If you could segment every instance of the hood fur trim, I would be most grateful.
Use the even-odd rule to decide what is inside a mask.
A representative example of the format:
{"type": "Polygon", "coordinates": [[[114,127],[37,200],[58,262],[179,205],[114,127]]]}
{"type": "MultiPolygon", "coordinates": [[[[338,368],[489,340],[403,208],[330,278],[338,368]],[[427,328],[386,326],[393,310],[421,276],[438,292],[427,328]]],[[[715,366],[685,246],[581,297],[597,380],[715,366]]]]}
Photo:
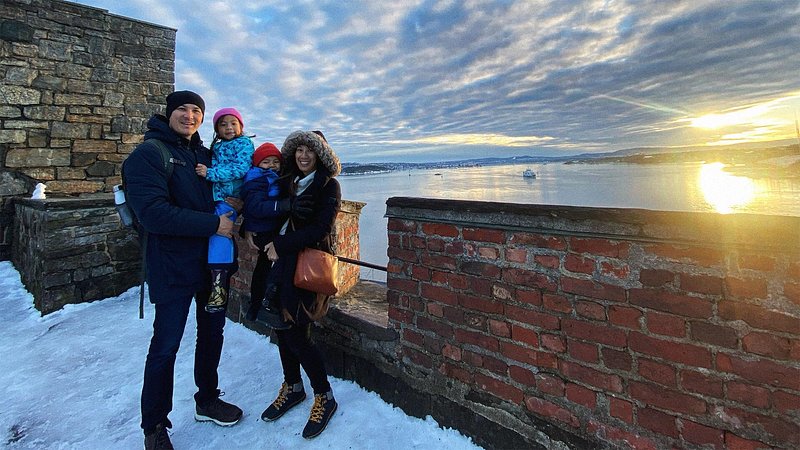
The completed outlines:
{"type": "Polygon", "coordinates": [[[306,131],[298,130],[290,134],[286,139],[282,147],[281,151],[284,161],[293,161],[298,146],[305,145],[310,149],[315,152],[318,157],[320,163],[326,167],[330,173],[330,177],[336,177],[341,171],[341,165],[338,157],[328,143],[321,137],[311,131],[306,131]]]}

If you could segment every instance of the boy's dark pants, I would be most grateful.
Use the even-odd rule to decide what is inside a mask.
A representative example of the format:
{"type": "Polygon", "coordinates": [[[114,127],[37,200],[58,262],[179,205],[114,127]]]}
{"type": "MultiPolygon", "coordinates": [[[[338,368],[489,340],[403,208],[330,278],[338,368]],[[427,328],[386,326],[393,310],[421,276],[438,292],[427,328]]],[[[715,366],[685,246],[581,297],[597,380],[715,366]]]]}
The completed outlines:
{"type": "MultiPolygon", "coordinates": [[[[145,364],[144,381],[141,398],[142,420],[141,426],[146,431],[152,430],[160,423],[165,423],[172,408],[175,360],[187,320],[192,298],[190,294],[180,298],[175,298],[155,304],[155,315],[153,325],[153,334],[145,364]]],[[[204,308],[209,296],[209,290],[195,293],[196,301],[197,337],[194,362],[194,378],[198,391],[194,396],[197,403],[202,404],[219,396],[217,371],[223,343],[223,329],[226,318],[225,313],[207,313],[204,308]]]]}

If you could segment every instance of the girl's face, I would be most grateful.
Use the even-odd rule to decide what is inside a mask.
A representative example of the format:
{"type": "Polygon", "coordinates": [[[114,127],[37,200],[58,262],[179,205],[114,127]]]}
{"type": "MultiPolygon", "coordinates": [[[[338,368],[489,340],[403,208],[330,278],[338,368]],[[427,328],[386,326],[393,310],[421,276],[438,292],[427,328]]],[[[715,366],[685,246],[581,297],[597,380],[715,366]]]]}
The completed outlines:
{"type": "Polygon", "coordinates": [[[217,121],[215,131],[222,139],[229,140],[233,139],[242,135],[242,128],[240,123],[236,117],[232,115],[225,115],[217,121]]]}
{"type": "Polygon", "coordinates": [[[269,156],[263,159],[257,166],[263,169],[271,169],[275,171],[275,172],[279,172],[280,168],[281,162],[279,158],[275,156],[269,156]]]}
{"type": "Polygon", "coordinates": [[[299,170],[306,176],[316,169],[317,159],[316,153],[305,145],[301,145],[297,147],[295,155],[295,160],[299,170]]]}

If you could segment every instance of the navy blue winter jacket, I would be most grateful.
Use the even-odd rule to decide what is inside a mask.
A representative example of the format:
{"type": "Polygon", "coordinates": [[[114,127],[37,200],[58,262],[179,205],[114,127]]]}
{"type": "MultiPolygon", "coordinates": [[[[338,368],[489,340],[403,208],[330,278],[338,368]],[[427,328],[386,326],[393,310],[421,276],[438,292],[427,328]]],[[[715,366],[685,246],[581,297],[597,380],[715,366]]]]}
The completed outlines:
{"type": "Polygon", "coordinates": [[[280,190],[277,183],[278,175],[275,171],[252,166],[245,176],[241,191],[241,195],[244,201],[244,221],[243,226],[245,230],[258,233],[267,232],[278,232],[287,216],[282,212],[278,210],[278,201],[280,197],[280,190]]]}
{"type": "Polygon", "coordinates": [[[208,237],[216,233],[220,220],[214,213],[211,183],[195,173],[195,167],[198,162],[209,166],[211,162],[211,153],[203,144],[197,133],[188,141],[174,133],[164,115],[154,115],[149,121],[145,139],[160,139],[170,150],[173,157],[173,174],[168,180],[160,152],[153,144],[141,143],[124,162],[126,198],[147,235],[146,261],[150,300],[154,303],[165,302],[177,296],[186,296],[210,287],[210,279],[207,263],[208,237]]]}

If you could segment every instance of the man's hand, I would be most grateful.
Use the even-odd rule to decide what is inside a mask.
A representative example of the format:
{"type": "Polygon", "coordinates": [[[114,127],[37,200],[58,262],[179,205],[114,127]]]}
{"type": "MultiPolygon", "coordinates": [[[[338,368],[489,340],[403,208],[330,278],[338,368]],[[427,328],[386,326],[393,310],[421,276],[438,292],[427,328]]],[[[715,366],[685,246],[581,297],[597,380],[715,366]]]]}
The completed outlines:
{"type": "Polygon", "coordinates": [[[207,174],[207,166],[198,163],[195,168],[196,174],[200,176],[205,178],[207,174]]]}
{"type": "Polygon", "coordinates": [[[244,203],[242,199],[235,197],[225,197],[225,202],[236,210],[237,214],[241,213],[244,203]]]}
{"type": "Polygon", "coordinates": [[[224,237],[231,238],[234,223],[228,218],[234,213],[231,211],[226,212],[226,213],[219,216],[219,222],[216,234],[224,237]]]}

